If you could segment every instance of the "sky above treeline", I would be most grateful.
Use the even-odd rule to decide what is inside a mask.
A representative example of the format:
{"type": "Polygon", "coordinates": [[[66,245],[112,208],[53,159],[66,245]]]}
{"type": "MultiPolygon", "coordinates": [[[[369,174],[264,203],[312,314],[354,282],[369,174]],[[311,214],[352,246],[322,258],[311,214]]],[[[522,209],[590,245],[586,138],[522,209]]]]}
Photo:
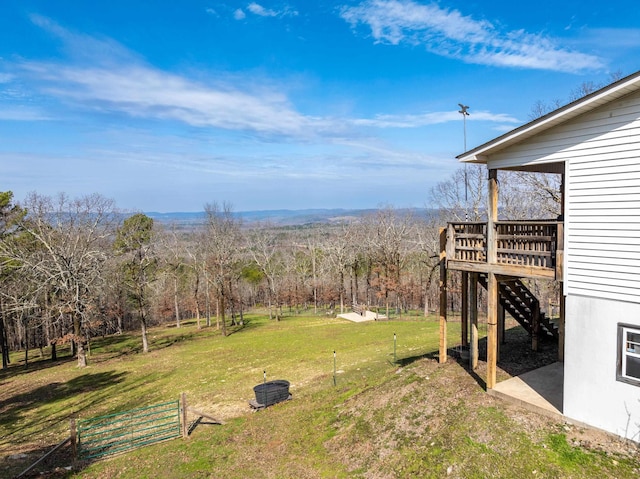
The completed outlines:
{"type": "Polygon", "coordinates": [[[428,207],[431,186],[450,177],[459,166],[455,156],[464,151],[465,125],[458,104],[469,105],[465,140],[469,149],[529,121],[535,102],[566,101],[583,82],[606,83],[616,72],[627,76],[640,68],[640,9],[635,1],[545,0],[531,2],[448,0],[285,1],[145,0],[1,0],[0,5],[0,191],[11,190],[19,202],[31,191],[50,196],[63,192],[73,198],[96,192],[115,201],[120,208],[139,211],[202,211],[206,203],[230,203],[235,211],[276,209],[402,207],[428,207]]]}

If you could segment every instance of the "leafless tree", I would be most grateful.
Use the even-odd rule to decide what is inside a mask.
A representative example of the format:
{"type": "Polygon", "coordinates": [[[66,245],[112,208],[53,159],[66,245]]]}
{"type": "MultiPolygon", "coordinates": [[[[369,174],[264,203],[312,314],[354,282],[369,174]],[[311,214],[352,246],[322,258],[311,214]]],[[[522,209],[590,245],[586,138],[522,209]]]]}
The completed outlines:
{"type": "Polygon", "coordinates": [[[391,294],[395,294],[396,302],[396,310],[401,313],[400,301],[402,286],[402,276],[409,250],[408,240],[413,234],[413,218],[406,214],[398,215],[390,206],[379,210],[366,220],[366,239],[373,267],[372,271],[373,275],[372,284],[377,290],[377,296],[384,299],[387,317],[389,315],[391,294]]]}
{"type": "Polygon", "coordinates": [[[538,100],[533,105],[529,114],[529,119],[533,121],[559,108],[566,104],[573,102],[623,78],[623,74],[620,69],[610,73],[606,80],[602,82],[589,81],[584,81],[577,87],[572,90],[569,95],[568,100],[564,101],[560,99],[555,99],[549,102],[538,100]]]}
{"type": "Polygon", "coordinates": [[[208,279],[213,285],[218,303],[217,313],[218,327],[221,321],[223,335],[227,335],[225,311],[227,307],[227,302],[234,301],[231,288],[234,270],[237,266],[242,242],[241,238],[240,221],[233,214],[231,204],[225,203],[221,206],[215,203],[205,205],[206,221],[204,244],[206,248],[208,279]]]}
{"type": "Polygon", "coordinates": [[[482,221],[486,214],[486,166],[471,164],[462,166],[455,170],[449,179],[437,183],[430,191],[430,204],[439,210],[446,221],[482,221]]]}
{"type": "Polygon", "coordinates": [[[270,319],[280,320],[278,289],[281,273],[284,269],[283,260],[279,243],[276,234],[270,225],[261,225],[261,227],[253,228],[250,234],[248,250],[253,260],[263,275],[267,282],[267,299],[270,319]]]}
{"type": "Polygon", "coordinates": [[[70,200],[64,193],[54,198],[34,194],[28,196],[24,204],[28,214],[20,223],[20,227],[30,239],[12,243],[10,248],[5,248],[3,254],[16,260],[33,284],[31,294],[35,302],[46,296],[51,307],[57,310],[57,316],[69,315],[72,319],[73,329],[73,340],[77,346],[78,366],[86,366],[85,337],[83,328],[94,312],[95,289],[99,281],[118,219],[113,201],[96,194],[70,200]]]}
{"type": "Polygon", "coordinates": [[[177,229],[175,225],[171,225],[165,229],[159,237],[159,243],[160,249],[159,254],[161,259],[164,272],[169,276],[173,292],[173,306],[176,324],[178,328],[181,326],[180,303],[180,286],[185,282],[189,268],[187,256],[186,239],[182,233],[177,229]]]}

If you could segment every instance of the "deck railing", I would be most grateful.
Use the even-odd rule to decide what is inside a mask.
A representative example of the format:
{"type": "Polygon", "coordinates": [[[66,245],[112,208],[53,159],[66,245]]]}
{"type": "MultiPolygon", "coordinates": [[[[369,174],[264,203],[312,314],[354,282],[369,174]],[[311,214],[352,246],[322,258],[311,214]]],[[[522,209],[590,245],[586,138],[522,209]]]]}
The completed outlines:
{"type": "MultiPolygon", "coordinates": [[[[558,271],[559,263],[561,259],[563,222],[554,221],[496,221],[495,225],[496,251],[496,265],[500,265],[526,268],[535,270],[541,269],[558,271]]],[[[473,222],[449,223],[447,234],[447,261],[453,261],[457,264],[466,263],[487,263],[487,223],[473,222]]]]}

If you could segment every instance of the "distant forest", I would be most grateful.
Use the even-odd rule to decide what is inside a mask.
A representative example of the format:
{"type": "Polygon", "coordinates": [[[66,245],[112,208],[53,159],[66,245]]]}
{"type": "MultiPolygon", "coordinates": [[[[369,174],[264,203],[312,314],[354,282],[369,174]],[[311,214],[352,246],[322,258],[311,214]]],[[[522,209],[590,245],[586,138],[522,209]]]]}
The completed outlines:
{"type": "MultiPolygon", "coordinates": [[[[425,314],[436,309],[438,293],[439,228],[451,221],[484,221],[486,169],[468,164],[428,191],[424,209],[395,209],[390,206],[368,211],[348,210],[326,210],[235,213],[230,204],[211,202],[201,214],[122,213],[113,201],[96,194],[73,199],[61,194],[52,198],[34,193],[17,203],[10,191],[0,193],[0,338],[3,368],[9,367],[9,351],[45,348],[56,359],[56,345],[70,343],[81,367],[87,363],[86,346],[91,337],[139,329],[144,352],[148,350],[147,327],[170,322],[179,327],[184,320],[195,318],[199,328],[218,328],[224,336],[230,328],[243,324],[245,311],[263,307],[274,321],[300,311],[329,316],[348,311],[356,303],[396,318],[415,310],[425,314]]],[[[555,219],[559,213],[561,176],[510,172],[500,174],[500,216],[504,219],[555,219]]],[[[535,285],[536,293],[554,295],[554,285],[535,285]]],[[[455,293],[459,279],[453,272],[449,290],[455,293]]],[[[454,293],[450,307],[455,310],[460,307],[454,293]]]]}

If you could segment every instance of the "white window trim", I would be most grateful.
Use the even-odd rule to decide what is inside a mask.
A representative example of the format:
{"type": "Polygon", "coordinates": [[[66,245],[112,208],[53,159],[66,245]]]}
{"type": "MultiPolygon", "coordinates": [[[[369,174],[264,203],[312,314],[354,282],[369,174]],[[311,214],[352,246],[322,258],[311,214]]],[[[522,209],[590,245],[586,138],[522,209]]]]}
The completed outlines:
{"type": "Polygon", "coordinates": [[[627,374],[626,367],[627,362],[625,358],[630,357],[636,358],[640,361],[640,342],[636,343],[638,347],[631,351],[628,348],[627,333],[630,332],[640,335],[640,326],[620,323],[618,325],[618,354],[616,380],[638,386],[640,386],[640,377],[631,376],[627,374]]]}

